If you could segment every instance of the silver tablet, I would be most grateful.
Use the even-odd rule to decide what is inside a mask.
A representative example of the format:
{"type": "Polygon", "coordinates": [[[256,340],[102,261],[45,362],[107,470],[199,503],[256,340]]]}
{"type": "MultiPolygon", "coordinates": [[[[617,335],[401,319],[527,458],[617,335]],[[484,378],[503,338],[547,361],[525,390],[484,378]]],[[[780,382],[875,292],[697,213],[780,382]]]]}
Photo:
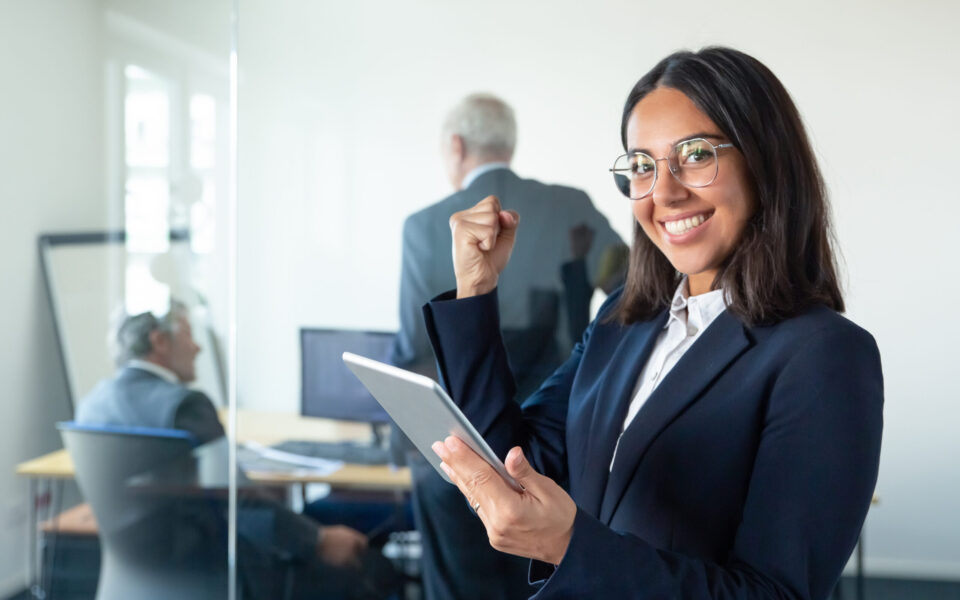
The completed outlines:
{"type": "Polygon", "coordinates": [[[443,441],[448,435],[455,435],[482,457],[518,492],[521,488],[507,472],[505,466],[441,387],[430,378],[345,351],[342,356],[348,368],[354,373],[423,455],[446,481],[450,480],[440,467],[440,459],[430,447],[435,441],[443,441]]]}

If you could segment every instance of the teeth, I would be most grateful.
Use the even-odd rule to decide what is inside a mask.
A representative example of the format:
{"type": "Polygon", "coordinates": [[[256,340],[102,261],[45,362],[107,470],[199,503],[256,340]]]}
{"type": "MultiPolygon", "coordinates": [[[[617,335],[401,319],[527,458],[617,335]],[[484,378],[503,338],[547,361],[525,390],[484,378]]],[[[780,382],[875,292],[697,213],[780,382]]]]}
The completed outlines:
{"type": "Polygon", "coordinates": [[[671,235],[681,235],[689,231],[705,222],[706,218],[704,215],[697,215],[690,218],[673,221],[667,221],[665,224],[665,228],[671,235]]]}

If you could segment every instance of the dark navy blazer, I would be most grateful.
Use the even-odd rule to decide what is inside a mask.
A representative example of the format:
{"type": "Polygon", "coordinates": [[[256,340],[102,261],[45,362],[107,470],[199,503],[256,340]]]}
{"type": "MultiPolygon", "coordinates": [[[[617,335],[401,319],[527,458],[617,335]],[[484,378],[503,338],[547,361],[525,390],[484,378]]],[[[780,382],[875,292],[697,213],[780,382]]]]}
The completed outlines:
{"type": "Polygon", "coordinates": [[[459,301],[448,292],[423,308],[443,380],[453,399],[502,458],[513,445],[520,445],[536,469],[566,486],[578,507],[569,548],[557,569],[535,561],[531,567],[531,580],[538,580],[537,599],[560,598],[827,598],[855,545],[876,484],[881,441],[883,390],[879,352],[871,335],[831,310],[820,306],[772,326],[748,327],[727,310],[717,317],[657,387],[623,434],[612,470],[608,467],[641,371],[667,318],[666,309],[654,320],[624,326],[609,318],[620,293],[612,294],[567,361],[521,406],[511,401],[514,386],[500,336],[496,292],[459,301]]]}

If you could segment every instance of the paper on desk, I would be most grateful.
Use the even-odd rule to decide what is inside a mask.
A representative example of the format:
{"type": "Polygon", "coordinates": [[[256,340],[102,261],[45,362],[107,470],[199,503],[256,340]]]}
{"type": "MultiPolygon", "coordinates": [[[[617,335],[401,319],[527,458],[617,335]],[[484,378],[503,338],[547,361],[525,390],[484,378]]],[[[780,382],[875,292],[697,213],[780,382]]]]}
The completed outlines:
{"type": "Polygon", "coordinates": [[[243,443],[243,449],[248,452],[242,452],[238,458],[241,468],[245,471],[268,472],[307,473],[312,475],[323,476],[332,474],[344,466],[344,462],[342,461],[311,457],[285,452],[256,443],[248,441],[243,443]]]}

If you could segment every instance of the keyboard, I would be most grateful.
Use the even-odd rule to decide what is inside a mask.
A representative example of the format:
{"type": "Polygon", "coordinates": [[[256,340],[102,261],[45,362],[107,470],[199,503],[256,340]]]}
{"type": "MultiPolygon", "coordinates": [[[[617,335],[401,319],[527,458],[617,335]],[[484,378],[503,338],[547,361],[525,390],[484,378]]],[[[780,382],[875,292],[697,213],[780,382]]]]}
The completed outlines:
{"type": "Polygon", "coordinates": [[[353,442],[330,442],[291,440],[272,445],[273,449],[293,454],[315,458],[319,458],[342,461],[349,463],[368,465],[383,465],[388,464],[390,456],[389,449],[366,444],[361,444],[353,442]]]}

